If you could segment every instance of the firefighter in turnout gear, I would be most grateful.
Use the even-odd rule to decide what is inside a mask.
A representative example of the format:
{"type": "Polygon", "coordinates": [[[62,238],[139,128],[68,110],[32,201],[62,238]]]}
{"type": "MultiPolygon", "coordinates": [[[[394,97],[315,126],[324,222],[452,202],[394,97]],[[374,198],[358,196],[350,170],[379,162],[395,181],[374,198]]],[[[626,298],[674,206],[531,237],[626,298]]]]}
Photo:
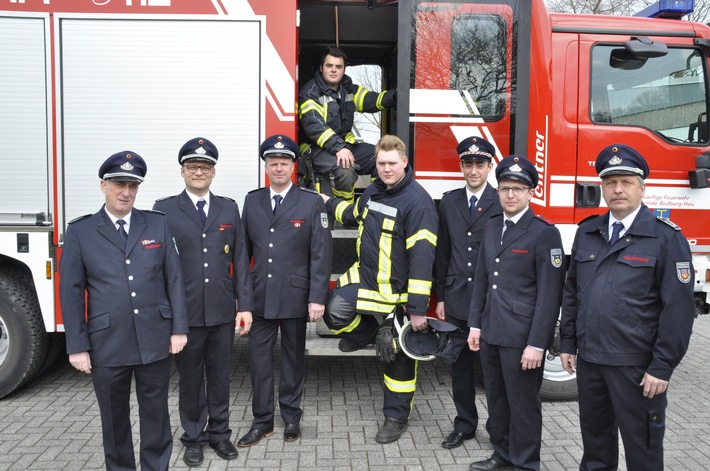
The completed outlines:
{"type": "Polygon", "coordinates": [[[339,280],[326,307],[325,322],[334,333],[342,337],[339,347],[343,351],[354,351],[378,339],[378,355],[386,362],[384,372],[384,424],[375,436],[378,443],[388,443],[396,441],[406,429],[415,389],[417,362],[398,349],[394,341],[393,311],[406,311],[414,331],[426,330],[429,299],[432,283],[438,220],[434,203],[426,191],[416,182],[405,152],[405,145],[398,137],[387,135],[381,138],[376,147],[376,164],[379,177],[365,191],[354,205],[340,199],[323,196],[329,211],[337,221],[346,226],[358,225],[359,233],[357,244],[358,260],[339,280]],[[388,318],[379,326],[379,316],[388,318]]]}
{"type": "MultiPolygon", "coordinates": [[[[367,175],[376,176],[374,146],[368,143],[358,142],[352,132],[355,112],[375,113],[393,107],[396,102],[396,91],[392,90],[379,93],[372,92],[361,86],[354,84],[349,76],[345,75],[347,56],[341,49],[329,46],[322,58],[320,68],[313,78],[301,88],[299,94],[300,150],[302,157],[299,167],[301,171],[312,168],[316,173],[330,180],[332,195],[349,202],[354,200],[354,187],[359,175],[367,175]]],[[[311,175],[305,175],[305,184],[311,186],[311,175]]]]}

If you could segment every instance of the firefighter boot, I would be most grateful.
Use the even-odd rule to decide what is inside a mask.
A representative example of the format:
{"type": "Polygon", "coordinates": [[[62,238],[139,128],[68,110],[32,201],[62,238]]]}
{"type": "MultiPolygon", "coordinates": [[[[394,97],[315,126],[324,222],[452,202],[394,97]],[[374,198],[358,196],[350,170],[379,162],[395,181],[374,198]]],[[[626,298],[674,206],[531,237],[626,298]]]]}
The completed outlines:
{"type": "Polygon", "coordinates": [[[381,428],[377,432],[375,439],[377,443],[384,444],[391,443],[398,440],[402,436],[403,432],[407,429],[408,423],[387,418],[385,418],[385,422],[381,428]]]}

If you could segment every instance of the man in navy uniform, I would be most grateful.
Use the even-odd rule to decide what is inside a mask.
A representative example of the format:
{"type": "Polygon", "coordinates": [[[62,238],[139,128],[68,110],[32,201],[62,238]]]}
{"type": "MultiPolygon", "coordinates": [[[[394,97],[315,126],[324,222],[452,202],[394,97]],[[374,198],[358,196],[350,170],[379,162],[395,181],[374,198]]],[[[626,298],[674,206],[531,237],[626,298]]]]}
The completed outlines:
{"type": "Polygon", "coordinates": [[[100,187],[105,196],[105,204],[97,213],[79,218],[69,223],[65,236],[60,268],[60,296],[70,363],[78,370],[91,375],[101,415],[106,468],[110,470],[136,470],[130,421],[130,394],[132,378],[135,377],[140,423],[140,461],[142,470],[168,470],[173,443],[168,406],[169,379],[171,367],[170,354],[180,353],[187,341],[188,325],[182,271],[178,254],[164,214],[133,209],[138,188],[146,173],[146,162],[134,152],[124,151],[110,156],[99,169],[100,187]]]}
{"type": "Polygon", "coordinates": [[[235,321],[241,335],[249,332],[252,319],[252,291],[247,253],[238,207],[234,200],[214,195],[209,189],[216,172],[215,166],[219,156],[217,147],[208,139],[197,137],[186,142],[177,154],[186,188],[181,194],[156,201],[154,209],[166,213],[170,230],[176,239],[184,274],[190,331],[188,345],[175,359],[179,377],[179,406],[181,423],[184,431],[180,439],[186,448],[183,459],[188,466],[199,466],[203,461],[203,447],[209,444],[221,458],[229,460],[238,457],[237,449],[230,440],[229,413],[231,368],[229,360],[235,336],[235,321]]]}
{"type": "MultiPolygon", "coordinates": [[[[438,208],[439,226],[436,249],[435,284],[438,301],[436,308],[436,316],[466,331],[477,259],[485,225],[492,216],[502,214],[502,209],[496,190],[486,181],[493,168],[494,146],[483,138],[471,136],[461,141],[456,148],[466,187],[444,193],[438,208]]],[[[474,353],[464,344],[458,358],[452,364],[452,379],[453,399],[457,412],[453,430],[442,443],[443,448],[455,448],[462,445],[464,441],[474,438],[478,423],[478,414],[475,397],[474,353]]]]}
{"type": "Polygon", "coordinates": [[[570,266],[564,292],[561,325],[561,360],[566,371],[577,373],[580,419],[584,451],[579,470],[610,470],[618,468],[618,435],[620,430],[625,450],[627,469],[631,471],[663,470],[663,444],[668,381],[687,350],[695,312],[693,290],[694,271],[688,242],[676,225],[666,219],[657,218],[642,202],[649,169],[645,160],[634,148],[621,144],[613,144],[602,150],[596,159],[595,168],[602,181],[602,194],[610,211],[586,219],[579,224],[572,250],[570,266]]]}
{"type": "Polygon", "coordinates": [[[539,470],[542,424],[540,390],[543,378],[545,350],[551,345],[559,312],[565,273],[565,266],[560,233],[553,224],[535,215],[529,205],[539,178],[534,165],[524,156],[512,155],[503,159],[496,168],[499,198],[504,214],[491,218],[486,226],[477,264],[469,317],[469,345],[472,351],[480,351],[489,415],[487,426],[494,452],[489,459],[471,463],[469,470],[476,471],[511,469],[522,470],[539,470]]]}
{"type": "Polygon", "coordinates": [[[300,420],[303,412],[300,407],[305,381],[305,342],[307,321],[313,322],[322,317],[330,283],[332,243],[325,206],[319,195],[313,191],[296,187],[291,181],[298,150],[297,144],[285,135],[274,135],[264,141],[258,150],[264,162],[270,186],[252,191],[246,195],[242,219],[246,237],[248,252],[253,262],[252,274],[254,301],[253,322],[250,335],[249,350],[253,421],[250,429],[238,442],[239,447],[255,446],[263,437],[272,435],[274,426],[274,395],[273,352],[279,330],[281,334],[281,371],[279,383],[279,397],[280,413],[285,425],[283,439],[288,442],[296,440],[301,436],[300,420]]]}

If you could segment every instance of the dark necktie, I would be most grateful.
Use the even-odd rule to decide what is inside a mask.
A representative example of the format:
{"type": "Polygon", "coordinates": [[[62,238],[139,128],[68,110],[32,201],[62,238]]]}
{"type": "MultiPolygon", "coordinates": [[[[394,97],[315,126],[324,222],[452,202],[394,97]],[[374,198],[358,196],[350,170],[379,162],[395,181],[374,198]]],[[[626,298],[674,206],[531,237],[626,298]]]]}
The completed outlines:
{"type": "Polygon", "coordinates": [[[273,198],[274,201],[273,214],[276,214],[277,209],[281,203],[282,199],[283,199],[281,195],[274,195],[273,198]]]}
{"type": "Polygon", "coordinates": [[[620,238],[620,234],[624,227],[622,223],[619,220],[612,225],[613,229],[613,230],[609,243],[610,247],[614,245],[619,239],[620,238]]]}
{"type": "Polygon", "coordinates": [[[473,216],[475,215],[476,209],[477,197],[474,195],[472,195],[469,201],[470,201],[469,212],[470,210],[470,215],[473,216]]]}
{"type": "Polygon", "coordinates": [[[124,226],[125,226],[126,222],[124,220],[120,219],[115,222],[119,225],[118,230],[118,232],[125,245],[127,241],[127,233],[124,226]]]}
{"type": "Polygon", "coordinates": [[[513,221],[509,219],[505,221],[505,228],[504,228],[501,240],[502,245],[504,241],[510,230],[515,224],[513,221]]]}
{"type": "Polygon", "coordinates": [[[197,211],[204,228],[206,221],[207,217],[203,207],[206,205],[206,201],[201,199],[197,202],[197,211]]]}

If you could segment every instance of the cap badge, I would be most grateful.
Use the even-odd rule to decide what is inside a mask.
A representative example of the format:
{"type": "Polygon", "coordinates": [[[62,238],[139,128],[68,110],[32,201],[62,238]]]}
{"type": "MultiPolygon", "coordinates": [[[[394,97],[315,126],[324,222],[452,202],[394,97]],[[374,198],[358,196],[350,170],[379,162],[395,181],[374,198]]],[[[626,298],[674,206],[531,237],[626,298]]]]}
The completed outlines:
{"type": "Polygon", "coordinates": [[[518,173],[522,172],[522,168],[517,164],[513,164],[509,169],[514,172],[518,173]]]}
{"type": "Polygon", "coordinates": [[[614,165],[618,165],[622,163],[622,159],[615,155],[609,160],[609,164],[614,165]]]}
{"type": "Polygon", "coordinates": [[[479,151],[479,147],[474,144],[475,145],[471,145],[471,148],[470,146],[469,150],[471,153],[475,153],[479,151]]]}
{"type": "Polygon", "coordinates": [[[202,145],[204,141],[201,139],[199,139],[198,142],[199,145],[202,145]]]}
{"type": "Polygon", "coordinates": [[[283,143],[279,141],[275,144],[274,145],[275,148],[280,149],[284,148],[285,147],[283,143]]]}
{"type": "Polygon", "coordinates": [[[195,153],[203,155],[207,153],[205,149],[202,147],[200,147],[195,150],[195,153]]]}
{"type": "Polygon", "coordinates": [[[121,169],[127,171],[131,171],[135,168],[134,167],[130,162],[126,162],[120,166],[121,169]]]}

